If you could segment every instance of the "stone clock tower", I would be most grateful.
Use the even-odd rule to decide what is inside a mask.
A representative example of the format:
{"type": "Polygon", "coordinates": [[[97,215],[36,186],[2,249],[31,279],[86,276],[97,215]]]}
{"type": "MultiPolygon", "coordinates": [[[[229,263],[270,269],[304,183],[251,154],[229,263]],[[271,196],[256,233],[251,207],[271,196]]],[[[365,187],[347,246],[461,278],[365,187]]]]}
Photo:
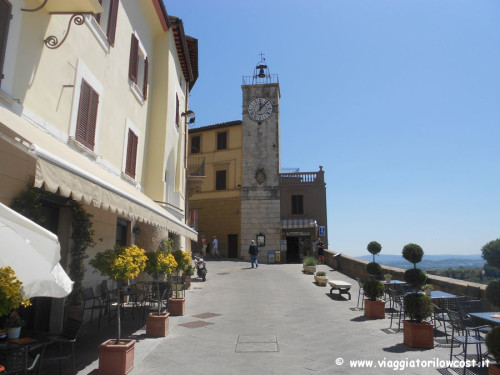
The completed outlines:
{"type": "Polygon", "coordinates": [[[242,108],[242,155],[241,220],[241,255],[249,259],[248,248],[251,240],[260,241],[259,248],[259,261],[266,261],[268,250],[279,250],[281,238],[280,193],[279,183],[280,161],[280,123],[279,110],[280,90],[277,75],[271,75],[264,59],[255,67],[254,76],[243,77],[242,94],[243,99],[242,108]]]}

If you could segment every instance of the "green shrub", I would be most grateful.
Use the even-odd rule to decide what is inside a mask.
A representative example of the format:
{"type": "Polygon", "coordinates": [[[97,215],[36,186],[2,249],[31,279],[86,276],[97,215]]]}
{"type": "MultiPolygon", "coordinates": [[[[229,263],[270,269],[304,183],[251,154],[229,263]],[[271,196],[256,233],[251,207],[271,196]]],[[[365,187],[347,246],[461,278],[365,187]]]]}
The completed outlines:
{"type": "Polygon", "coordinates": [[[427,281],[427,277],[425,272],[423,270],[416,268],[412,268],[414,269],[409,269],[405,271],[404,276],[404,280],[414,289],[420,289],[421,286],[425,285],[427,281]]]}
{"type": "Polygon", "coordinates": [[[496,327],[489,331],[487,335],[486,334],[485,342],[490,354],[494,357],[498,364],[499,362],[500,364],[500,326],[496,326],[496,327]]]}
{"type": "Polygon", "coordinates": [[[317,271],[316,274],[316,276],[325,276],[326,278],[326,272],[324,271],[317,271]]]}
{"type": "Polygon", "coordinates": [[[373,255],[379,254],[382,248],[382,247],[378,242],[374,241],[371,241],[367,246],[367,250],[373,255]]]}
{"type": "Polygon", "coordinates": [[[366,265],[366,272],[370,275],[380,275],[382,271],[382,269],[380,265],[378,263],[374,262],[371,262],[366,265]]]}
{"type": "Polygon", "coordinates": [[[411,243],[406,245],[405,245],[402,251],[403,258],[414,264],[414,268],[416,268],[416,263],[419,263],[422,259],[424,253],[422,249],[419,245],[411,243]]]}
{"type": "Polygon", "coordinates": [[[419,323],[430,317],[432,315],[433,309],[432,301],[430,297],[424,294],[412,293],[405,295],[403,303],[404,307],[405,315],[409,317],[410,321],[419,323]]]}
{"type": "Polygon", "coordinates": [[[498,279],[491,282],[487,285],[485,293],[486,295],[487,300],[494,305],[498,307],[500,307],[500,279],[498,279]]]}
{"type": "Polygon", "coordinates": [[[366,281],[363,285],[363,288],[364,294],[367,298],[373,301],[374,301],[378,298],[382,297],[384,294],[385,289],[383,284],[379,280],[372,280],[374,279],[366,281]]]}
{"type": "Polygon", "coordinates": [[[318,262],[317,259],[311,256],[305,256],[303,260],[303,265],[306,266],[317,266],[318,262]]]}

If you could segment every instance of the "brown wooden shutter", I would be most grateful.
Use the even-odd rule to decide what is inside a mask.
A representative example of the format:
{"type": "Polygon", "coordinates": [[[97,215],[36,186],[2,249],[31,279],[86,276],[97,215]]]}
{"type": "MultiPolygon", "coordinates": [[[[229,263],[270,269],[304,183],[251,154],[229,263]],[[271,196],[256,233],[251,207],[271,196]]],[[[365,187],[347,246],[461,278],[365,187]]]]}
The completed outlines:
{"type": "Polygon", "coordinates": [[[3,68],[5,57],[7,40],[8,36],[9,27],[11,16],[11,3],[5,0],[1,0],[0,3],[0,85],[4,76],[3,72],[3,68]]]}
{"type": "Polygon", "coordinates": [[[144,74],[143,91],[143,95],[145,101],[147,99],[148,81],[148,58],[146,57],[144,61],[144,74]]]}
{"type": "Polygon", "coordinates": [[[111,0],[110,7],[109,19],[108,22],[107,35],[110,46],[114,47],[116,29],[117,21],[118,8],[119,4],[119,0],[111,0]]]}
{"type": "Polygon", "coordinates": [[[99,98],[98,93],[94,90],[91,87],[85,80],[82,80],[78,113],[77,122],[77,126],[75,135],[75,139],[92,150],[94,149],[97,114],[99,98]]]}
{"type": "Polygon", "coordinates": [[[176,96],[176,125],[179,126],[180,119],[179,114],[180,116],[179,109],[180,111],[180,106],[179,101],[177,93],[176,96]]]}
{"type": "Polygon", "coordinates": [[[130,57],[129,68],[129,77],[133,82],[137,83],[138,67],[138,39],[134,36],[136,35],[132,34],[131,43],[130,57]]]}
{"type": "Polygon", "coordinates": [[[127,145],[127,151],[126,160],[125,173],[131,177],[135,179],[136,167],[137,153],[138,141],[138,137],[133,131],[129,129],[127,145]]]}

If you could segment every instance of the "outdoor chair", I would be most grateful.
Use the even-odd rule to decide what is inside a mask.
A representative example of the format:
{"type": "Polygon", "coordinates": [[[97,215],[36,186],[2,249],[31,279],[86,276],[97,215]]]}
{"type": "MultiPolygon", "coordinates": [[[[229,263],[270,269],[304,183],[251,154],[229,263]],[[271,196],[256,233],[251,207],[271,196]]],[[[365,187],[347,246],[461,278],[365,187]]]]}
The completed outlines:
{"type": "Polygon", "coordinates": [[[356,279],[358,283],[358,295],[357,308],[360,308],[359,305],[360,299],[361,297],[361,307],[362,309],[364,306],[364,296],[363,283],[361,279],[360,278],[356,278],[356,279]]]}
{"type": "Polygon", "coordinates": [[[93,287],[83,288],[82,293],[83,304],[82,315],[82,320],[86,310],[91,310],[90,324],[92,324],[94,310],[99,310],[98,321],[98,325],[100,329],[100,323],[102,312],[103,307],[102,302],[100,298],[94,295],[93,287]]]}
{"type": "Polygon", "coordinates": [[[102,304],[104,309],[104,313],[109,315],[108,316],[108,325],[111,321],[111,306],[114,304],[118,303],[118,300],[116,296],[114,291],[110,290],[108,287],[107,280],[102,280],[101,285],[101,296],[102,304]]]}
{"type": "Polygon", "coordinates": [[[28,351],[28,347],[19,346],[18,348],[9,349],[0,351],[0,362],[5,368],[5,374],[27,374],[33,372],[40,358],[41,354],[37,354],[33,361],[28,366],[29,358],[28,351]]]}
{"type": "Polygon", "coordinates": [[[72,366],[73,374],[76,374],[75,355],[75,345],[82,323],[82,321],[69,318],[65,322],[61,334],[54,337],[50,337],[50,343],[45,355],[43,361],[59,361],[59,373],[61,373],[61,361],[66,360],[72,360],[72,366]],[[54,351],[51,351],[53,344],[57,344],[58,348],[54,351]]]}
{"type": "Polygon", "coordinates": [[[390,327],[388,328],[392,328],[394,314],[398,314],[398,333],[400,330],[401,322],[402,318],[404,315],[403,295],[402,289],[397,288],[395,289],[390,289],[388,290],[390,298],[392,304],[391,313],[391,318],[390,327]]]}
{"type": "MultiPolygon", "coordinates": [[[[475,345],[476,347],[477,360],[479,363],[482,359],[482,352],[481,345],[485,342],[484,338],[480,334],[479,329],[491,328],[488,326],[468,326],[458,311],[450,310],[446,310],[452,327],[450,354],[450,362],[454,356],[456,357],[462,354],[464,355],[464,364],[467,359],[467,349],[468,345],[475,345]],[[458,343],[462,348],[462,352],[453,356],[454,342],[458,343]]],[[[464,365],[464,372],[465,370],[465,363],[464,365]]]]}
{"type": "Polygon", "coordinates": [[[142,304],[142,308],[141,325],[145,324],[147,315],[150,313],[158,312],[158,304],[160,304],[160,312],[168,311],[168,299],[171,292],[170,284],[165,282],[160,282],[160,296],[158,299],[156,288],[156,286],[153,282],[152,287],[155,291],[148,298],[143,300],[142,304]]]}
{"type": "MultiPolygon", "coordinates": [[[[469,313],[477,312],[481,312],[485,311],[483,304],[481,300],[466,300],[458,302],[457,306],[460,313],[465,322],[469,325],[475,326],[480,326],[482,323],[482,321],[473,317],[469,316],[469,313]]],[[[480,329],[480,332],[486,334],[489,329],[480,329]]]]}
{"type": "Polygon", "coordinates": [[[448,342],[447,324],[450,324],[450,319],[448,315],[447,310],[452,310],[458,312],[458,303],[465,301],[466,297],[464,296],[459,296],[461,297],[441,299],[439,303],[433,304],[434,309],[433,310],[434,336],[436,336],[438,324],[443,327],[446,340],[446,344],[448,342]]]}

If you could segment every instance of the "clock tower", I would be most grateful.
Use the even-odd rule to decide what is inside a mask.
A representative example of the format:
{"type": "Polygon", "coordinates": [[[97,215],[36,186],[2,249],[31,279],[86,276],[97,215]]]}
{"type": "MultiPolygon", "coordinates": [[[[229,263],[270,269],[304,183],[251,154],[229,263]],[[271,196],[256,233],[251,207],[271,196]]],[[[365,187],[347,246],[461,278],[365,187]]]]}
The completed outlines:
{"type": "Polygon", "coordinates": [[[259,260],[265,261],[269,250],[280,250],[281,234],[280,195],[279,179],[280,165],[280,123],[279,112],[280,90],[277,75],[271,75],[263,57],[256,67],[252,76],[244,76],[242,86],[242,155],[241,218],[241,255],[249,259],[247,250],[252,239],[259,245],[259,260]]]}

